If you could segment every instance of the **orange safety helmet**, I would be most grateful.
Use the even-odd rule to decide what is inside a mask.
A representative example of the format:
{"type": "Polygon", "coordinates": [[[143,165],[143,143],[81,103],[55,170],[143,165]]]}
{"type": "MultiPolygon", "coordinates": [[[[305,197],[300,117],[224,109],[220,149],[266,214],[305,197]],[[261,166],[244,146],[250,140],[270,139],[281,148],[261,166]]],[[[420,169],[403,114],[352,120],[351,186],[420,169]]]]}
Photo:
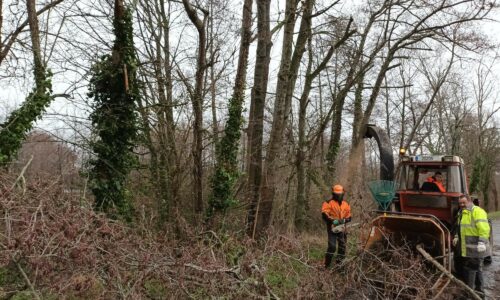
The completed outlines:
{"type": "Polygon", "coordinates": [[[332,186],[332,192],[337,194],[341,194],[344,193],[344,189],[342,185],[337,185],[339,184],[332,186]]]}

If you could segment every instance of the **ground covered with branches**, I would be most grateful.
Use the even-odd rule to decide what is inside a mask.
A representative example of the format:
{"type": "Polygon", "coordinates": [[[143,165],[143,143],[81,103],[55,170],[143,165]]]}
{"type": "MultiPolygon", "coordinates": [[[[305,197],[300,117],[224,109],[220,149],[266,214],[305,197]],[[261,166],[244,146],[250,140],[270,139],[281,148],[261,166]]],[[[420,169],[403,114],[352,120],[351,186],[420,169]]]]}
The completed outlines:
{"type": "Polygon", "coordinates": [[[58,181],[37,181],[27,185],[13,177],[3,175],[1,179],[0,210],[2,220],[0,227],[0,299],[61,299],[127,299],[206,298],[210,296],[232,298],[334,298],[339,299],[388,298],[429,298],[435,272],[427,269],[421,259],[402,248],[386,251],[385,258],[360,250],[359,236],[353,233],[350,240],[348,257],[343,265],[323,271],[322,262],[326,241],[322,234],[302,234],[298,236],[270,233],[266,239],[256,242],[244,236],[244,232],[214,232],[183,225],[182,237],[177,237],[172,233],[147,230],[140,220],[131,224],[111,220],[95,212],[87,201],[71,195],[58,181]],[[381,285],[373,278],[392,283],[381,285]]]}

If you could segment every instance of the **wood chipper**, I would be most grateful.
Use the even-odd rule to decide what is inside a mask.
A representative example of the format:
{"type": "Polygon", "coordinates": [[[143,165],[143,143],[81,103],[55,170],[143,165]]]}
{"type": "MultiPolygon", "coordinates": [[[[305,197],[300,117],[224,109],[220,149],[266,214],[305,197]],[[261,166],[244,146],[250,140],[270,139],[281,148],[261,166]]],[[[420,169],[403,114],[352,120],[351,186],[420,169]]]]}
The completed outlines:
{"type": "Polygon", "coordinates": [[[370,190],[379,207],[376,217],[371,221],[371,226],[365,246],[368,250],[373,248],[389,236],[393,242],[409,244],[421,253],[426,252],[448,272],[452,272],[452,259],[451,230],[459,209],[458,202],[459,196],[468,192],[464,162],[460,157],[451,155],[406,155],[405,151],[401,149],[399,165],[396,178],[394,174],[394,160],[388,135],[380,128],[374,125],[368,125],[365,138],[376,138],[380,152],[380,180],[368,183],[370,190]]]}

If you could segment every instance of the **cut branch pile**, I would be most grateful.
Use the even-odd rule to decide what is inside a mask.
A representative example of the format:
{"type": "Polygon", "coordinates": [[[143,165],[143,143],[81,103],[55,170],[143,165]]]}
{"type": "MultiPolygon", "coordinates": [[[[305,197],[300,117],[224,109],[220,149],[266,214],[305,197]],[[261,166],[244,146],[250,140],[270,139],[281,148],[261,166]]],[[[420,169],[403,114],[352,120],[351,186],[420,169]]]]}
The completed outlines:
{"type": "MultiPolygon", "coordinates": [[[[94,212],[91,205],[65,191],[59,181],[36,181],[20,187],[14,183],[17,177],[0,175],[0,298],[8,298],[18,293],[27,293],[32,298],[135,299],[172,297],[202,299],[212,296],[224,296],[230,298],[299,298],[320,299],[333,297],[337,299],[390,298],[406,299],[405,297],[429,298],[431,288],[438,273],[429,268],[418,255],[405,248],[391,248],[382,255],[354,249],[343,264],[331,270],[323,270],[322,259],[326,239],[314,236],[287,236],[270,232],[267,239],[257,243],[241,235],[191,229],[181,238],[174,238],[168,234],[145,230],[144,226],[131,227],[94,212]]],[[[356,233],[351,233],[351,241],[356,239],[356,233]]]]}
{"type": "MultiPolygon", "coordinates": [[[[30,291],[32,297],[59,296],[94,299],[162,297],[166,294],[194,298],[207,294],[221,294],[250,295],[261,292],[253,286],[259,286],[259,282],[245,281],[238,264],[227,264],[223,247],[230,247],[229,243],[216,247],[210,245],[212,239],[202,235],[190,238],[191,242],[172,239],[167,241],[162,236],[142,232],[94,212],[89,204],[66,193],[57,182],[37,182],[20,189],[12,187],[15,179],[3,175],[1,179],[0,206],[1,221],[0,226],[0,275],[0,297],[9,297],[20,291],[30,291]],[[1,278],[2,273],[11,278],[20,277],[17,281],[9,282],[1,278]]],[[[267,290],[262,284],[262,296],[266,295],[267,290]]]]}

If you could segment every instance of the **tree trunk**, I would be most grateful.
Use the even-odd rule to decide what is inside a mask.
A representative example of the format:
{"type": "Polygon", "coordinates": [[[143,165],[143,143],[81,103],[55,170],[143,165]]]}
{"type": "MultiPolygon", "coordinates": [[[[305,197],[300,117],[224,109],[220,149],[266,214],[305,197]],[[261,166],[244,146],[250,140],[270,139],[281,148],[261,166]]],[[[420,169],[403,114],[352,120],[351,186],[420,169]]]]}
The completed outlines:
{"type": "Polygon", "coordinates": [[[264,183],[261,188],[261,211],[259,225],[257,231],[262,232],[269,226],[271,218],[274,199],[276,193],[279,155],[283,152],[284,136],[284,132],[291,110],[291,103],[296,82],[298,72],[302,58],[306,48],[306,44],[310,33],[312,8],[315,0],[305,0],[303,8],[303,14],[295,48],[290,59],[290,53],[292,49],[293,39],[293,28],[295,24],[297,0],[289,0],[287,3],[287,19],[285,27],[285,32],[283,40],[283,54],[279,72],[271,133],[269,143],[267,148],[266,163],[263,180],[264,183]],[[286,30],[290,27],[290,33],[286,30]]]}
{"type": "Polygon", "coordinates": [[[103,211],[114,217],[122,217],[129,221],[132,219],[133,207],[129,197],[127,196],[126,185],[128,175],[135,166],[136,157],[133,151],[137,140],[137,103],[140,99],[140,94],[136,76],[137,61],[133,39],[133,24],[131,12],[125,8],[123,0],[115,0],[114,7],[114,18],[113,22],[115,38],[111,56],[105,58],[94,65],[89,89],[93,103],[94,109],[90,116],[96,134],[98,138],[92,145],[93,150],[96,154],[96,159],[92,161],[92,191],[95,197],[94,206],[96,210],[103,211]]]}
{"type": "Polygon", "coordinates": [[[165,11],[165,5],[164,0],[160,0],[160,9],[164,33],[163,52],[164,65],[163,69],[165,80],[166,97],[161,99],[165,103],[161,103],[162,111],[165,115],[166,139],[166,148],[161,150],[167,152],[167,160],[168,166],[166,166],[168,179],[170,183],[170,188],[172,205],[177,208],[179,199],[179,188],[180,184],[179,179],[179,164],[176,146],[175,133],[175,124],[173,114],[173,95],[172,72],[172,67],[170,59],[170,25],[169,21],[170,15],[170,4],[168,12],[165,11]]]}
{"type": "Polygon", "coordinates": [[[233,187],[239,174],[238,163],[238,150],[241,136],[242,116],[249,52],[252,34],[251,30],[252,22],[252,6],[253,0],[245,0],[243,7],[242,28],[238,64],[232,96],[229,103],[228,112],[228,119],[224,129],[224,135],[216,148],[216,154],[217,162],[212,183],[212,194],[209,203],[211,212],[221,211],[225,211],[229,206],[232,201],[233,187]]]}
{"type": "Polygon", "coordinates": [[[41,54],[40,37],[38,21],[36,11],[36,5],[35,0],[27,0],[28,20],[32,45],[32,51],[34,62],[34,70],[36,86],[40,87],[45,79],[45,68],[42,59],[41,54]]]}
{"type": "Polygon", "coordinates": [[[366,40],[373,24],[374,24],[377,13],[373,13],[361,37],[360,43],[354,53],[346,79],[345,85],[336,93],[332,109],[333,115],[331,129],[331,136],[327,154],[328,170],[332,175],[330,176],[325,176],[332,178],[333,173],[336,171],[335,165],[339,149],[340,149],[340,142],[342,127],[342,117],[345,99],[353,86],[361,80],[371,64],[371,62],[376,53],[376,51],[369,60],[363,64],[361,64],[366,40]]]}
{"type": "Polygon", "coordinates": [[[193,190],[194,208],[196,213],[201,214],[203,211],[203,169],[202,154],[203,146],[202,142],[203,128],[203,95],[204,75],[206,68],[206,31],[205,29],[208,12],[203,10],[204,16],[203,20],[199,18],[195,10],[191,5],[189,0],[183,0],[184,7],[190,20],[195,26],[198,32],[198,48],[197,67],[195,77],[195,85],[192,97],[191,98],[194,116],[192,153],[193,159],[193,168],[194,186],[193,190]]]}
{"type": "MultiPolygon", "coordinates": [[[[300,100],[298,127],[298,147],[296,155],[297,183],[297,193],[295,215],[294,222],[297,229],[300,229],[304,226],[306,214],[305,210],[306,206],[305,181],[306,181],[305,160],[305,155],[307,143],[306,138],[306,118],[307,108],[309,101],[309,95],[313,79],[311,75],[312,55],[311,53],[306,73],[306,79],[303,91],[300,100]]],[[[310,51],[312,50],[310,46],[310,51]]]]}
{"type": "MultiPolygon", "coordinates": [[[[30,30],[34,67],[35,87],[21,107],[12,112],[4,124],[0,124],[0,165],[4,166],[14,158],[21,147],[27,132],[32,128],[32,124],[40,117],[52,100],[51,94],[51,85],[50,78],[47,73],[42,58],[39,34],[40,35],[37,16],[35,0],[27,0],[28,21],[30,30]]],[[[2,53],[7,53],[12,45],[9,40],[2,50],[2,53]]],[[[0,64],[2,58],[0,56],[0,64]]]]}
{"type": "MultiPolygon", "coordinates": [[[[157,190],[157,199],[160,225],[164,223],[167,220],[170,213],[170,208],[172,204],[172,197],[170,175],[171,171],[169,167],[169,162],[167,158],[169,155],[169,135],[167,134],[169,125],[167,119],[168,102],[166,94],[166,86],[165,77],[163,70],[162,59],[163,47],[168,47],[168,45],[162,46],[161,43],[160,37],[155,37],[155,47],[156,57],[154,67],[155,76],[158,82],[158,95],[159,107],[157,115],[158,115],[158,130],[159,152],[157,161],[151,163],[156,163],[158,164],[156,168],[158,171],[155,186],[157,190]]],[[[164,35],[168,35],[168,33],[164,32],[164,27],[160,26],[159,31],[164,35]]]]}
{"type": "Polygon", "coordinates": [[[213,142],[216,147],[219,142],[218,130],[218,126],[216,106],[216,90],[215,65],[214,61],[215,61],[214,41],[213,18],[213,0],[210,3],[210,14],[212,15],[212,19],[209,19],[209,27],[210,35],[209,39],[210,43],[209,42],[210,55],[212,62],[210,66],[210,94],[211,102],[212,124],[212,128],[213,142]]]}
{"type": "MultiPolygon", "coordinates": [[[[357,84],[357,86],[355,92],[354,104],[353,125],[353,133],[357,133],[359,131],[359,127],[361,126],[360,122],[361,122],[363,114],[362,106],[363,102],[364,76],[362,76],[357,84]]],[[[357,134],[353,134],[352,137],[352,147],[350,148],[354,149],[358,144],[360,138],[357,134]]]]}
{"type": "Polygon", "coordinates": [[[156,208],[159,214],[158,225],[162,226],[171,216],[172,208],[176,206],[178,195],[176,182],[178,165],[175,142],[175,126],[173,118],[172,92],[169,37],[170,31],[169,25],[170,5],[166,11],[165,0],[146,1],[140,0],[139,4],[144,16],[142,20],[146,25],[145,29],[146,35],[141,31],[143,40],[151,40],[150,46],[145,49],[148,56],[144,59],[152,62],[152,69],[155,81],[150,80],[149,75],[150,71],[148,68],[142,69],[143,81],[149,90],[151,96],[149,101],[139,102],[145,140],[146,145],[150,152],[151,185],[155,193],[156,208]],[[151,114],[156,115],[157,123],[150,122],[151,114]]]}
{"type": "Polygon", "coordinates": [[[248,169],[248,176],[249,202],[247,230],[248,234],[255,239],[256,230],[263,228],[261,224],[258,224],[258,220],[260,199],[259,194],[262,176],[262,156],[263,122],[266,95],[267,91],[270,56],[270,52],[272,45],[270,27],[270,0],[257,0],[257,22],[258,38],[254,76],[254,84],[251,95],[251,104],[248,131],[248,154],[249,158],[248,169]]]}

